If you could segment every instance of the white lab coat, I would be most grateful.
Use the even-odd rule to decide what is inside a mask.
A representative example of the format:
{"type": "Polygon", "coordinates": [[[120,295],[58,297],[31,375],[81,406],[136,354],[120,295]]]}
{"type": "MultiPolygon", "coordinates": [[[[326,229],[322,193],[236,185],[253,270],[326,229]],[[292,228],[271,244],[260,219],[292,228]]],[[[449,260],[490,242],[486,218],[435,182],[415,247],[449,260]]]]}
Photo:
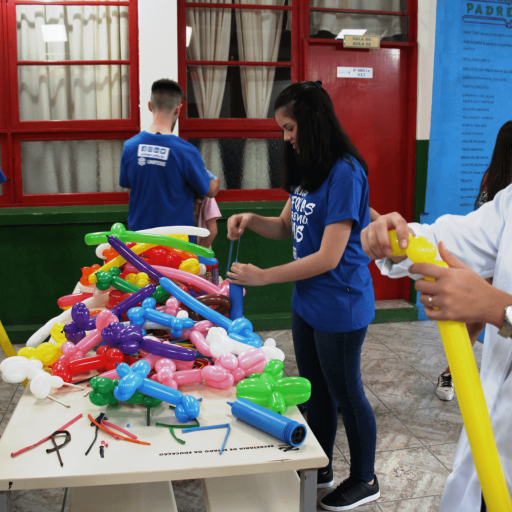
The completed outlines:
{"type": "MultiPolygon", "coordinates": [[[[449,251],[484,278],[493,277],[493,286],[512,294],[512,185],[502,191],[490,202],[466,216],[445,215],[431,225],[410,224],[416,235],[425,237],[436,245],[442,240],[449,251]]],[[[512,490],[512,378],[509,377],[512,369],[512,339],[499,336],[497,327],[488,325],[486,330],[480,375],[498,449],[509,490],[512,490]]],[[[465,429],[463,430],[458,444],[453,467],[453,471],[447,480],[441,503],[441,512],[480,512],[481,490],[465,429]]],[[[409,260],[393,265],[390,259],[376,261],[382,274],[395,278],[406,276],[416,278],[421,277],[409,274],[406,269],[412,264],[409,260]]]]}

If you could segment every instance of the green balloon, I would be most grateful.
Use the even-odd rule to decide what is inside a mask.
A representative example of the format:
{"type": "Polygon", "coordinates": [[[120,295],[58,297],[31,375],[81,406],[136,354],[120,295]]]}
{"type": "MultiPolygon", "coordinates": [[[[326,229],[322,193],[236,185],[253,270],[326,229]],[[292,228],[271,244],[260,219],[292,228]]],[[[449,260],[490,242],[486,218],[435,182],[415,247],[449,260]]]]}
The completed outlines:
{"type": "Polygon", "coordinates": [[[264,407],[268,406],[268,397],[272,392],[272,387],[267,381],[255,378],[249,378],[239,382],[237,386],[237,398],[245,398],[250,401],[264,407]]]}
{"type": "Polygon", "coordinates": [[[162,246],[170,247],[192,253],[209,258],[215,257],[215,253],[211,250],[195,244],[170,237],[165,237],[161,235],[155,235],[147,233],[140,233],[129,231],[120,223],[115,223],[112,227],[110,232],[106,232],[90,233],[85,236],[85,241],[87,245],[98,245],[104,243],[108,243],[108,236],[114,236],[124,243],[132,242],[152,244],[162,246]]]}
{"type": "Polygon", "coordinates": [[[284,372],[284,364],[281,360],[273,359],[266,364],[264,369],[264,373],[270,375],[275,379],[282,379],[284,372]]]}
{"type": "Polygon", "coordinates": [[[277,381],[273,389],[284,397],[287,406],[297,405],[306,402],[311,397],[311,384],[309,380],[301,377],[287,377],[277,381]]]}
{"type": "Polygon", "coordinates": [[[287,404],[283,396],[275,391],[271,393],[268,399],[268,408],[272,411],[280,414],[284,414],[287,408],[287,404]]]}
{"type": "Polygon", "coordinates": [[[104,378],[96,376],[92,378],[90,384],[93,390],[89,395],[90,402],[98,406],[110,405],[114,405],[118,403],[117,399],[114,397],[113,393],[115,386],[114,382],[108,378],[104,378]]]}

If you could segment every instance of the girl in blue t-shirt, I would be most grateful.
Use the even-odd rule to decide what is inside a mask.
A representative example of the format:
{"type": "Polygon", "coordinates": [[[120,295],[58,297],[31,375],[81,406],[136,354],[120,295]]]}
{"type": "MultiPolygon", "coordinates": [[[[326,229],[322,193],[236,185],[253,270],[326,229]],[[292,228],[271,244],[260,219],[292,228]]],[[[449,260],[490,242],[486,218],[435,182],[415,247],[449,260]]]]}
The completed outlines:
{"type": "Polygon", "coordinates": [[[293,262],[268,269],[261,269],[250,264],[234,263],[228,275],[229,281],[248,286],[256,286],[295,281],[295,290],[292,301],[292,333],[299,373],[312,382],[312,395],[307,404],[308,424],[329,458],[329,465],[318,472],[318,487],[330,487],[333,483],[332,459],[338,419],[337,405],[341,411],[350,449],[350,476],[333,492],[320,501],[325,510],[347,510],[377,499],[381,495],[374,469],[376,439],[376,425],[373,411],[365,395],[360,373],[360,356],[368,325],[374,318],[374,293],[368,265],[371,260],[363,253],[359,234],[370,223],[367,165],[340,125],[330,98],[319,82],[300,82],[287,87],[278,97],[275,104],[276,119],[283,132],[282,164],[283,188],[291,195],[279,217],[263,217],[250,213],[235,215],[228,220],[228,238],[234,240],[248,228],[264,237],[280,240],[293,236],[293,262]]]}

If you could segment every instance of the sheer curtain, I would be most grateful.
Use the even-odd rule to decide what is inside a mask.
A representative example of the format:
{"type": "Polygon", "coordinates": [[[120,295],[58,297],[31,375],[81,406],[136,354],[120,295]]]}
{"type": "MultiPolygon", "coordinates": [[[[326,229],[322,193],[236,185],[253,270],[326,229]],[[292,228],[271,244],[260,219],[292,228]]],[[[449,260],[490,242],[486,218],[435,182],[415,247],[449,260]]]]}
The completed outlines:
{"type": "MultiPolygon", "coordinates": [[[[382,37],[390,37],[402,33],[402,24],[399,16],[395,16],[380,15],[368,14],[369,15],[359,14],[356,16],[346,13],[312,12],[310,19],[310,34],[314,35],[321,31],[325,31],[330,32],[336,35],[344,28],[348,29],[353,28],[366,28],[369,35],[379,35],[382,37]]],[[[375,0],[311,0],[311,7],[349,9],[353,9],[362,11],[367,10],[400,11],[404,3],[403,0],[381,0],[377,6],[375,0]]]]}
{"type": "MultiPolygon", "coordinates": [[[[21,121],[60,120],[124,119],[130,117],[129,90],[129,65],[88,65],[54,66],[50,61],[81,60],[129,60],[128,23],[128,6],[16,5],[18,60],[42,61],[40,66],[18,66],[20,117],[21,121]]],[[[87,144],[74,144],[70,141],[60,143],[60,150],[56,153],[53,144],[42,143],[38,151],[41,161],[38,167],[39,183],[56,183],[55,191],[62,189],[69,192],[119,191],[118,180],[119,168],[111,157],[112,148],[94,152],[97,159],[95,170],[79,163],[91,158],[87,144]],[[71,174],[66,178],[62,172],[62,168],[71,174]],[[86,168],[87,177],[79,175],[86,168]],[[90,183],[95,183],[94,190],[90,190],[90,183]]],[[[31,159],[26,155],[22,165],[24,180],[25,193],[47,193],[35,191],[24,175],[33,171],[24,164],[31,159]]],[[[111,147],[114,141],[106,141],[101,146],[111,147]]]]}
{"type": "MultiPolygon", "coordinates": [[[[240,60],[251,61],[277,61],[280,43],[284,11],[236,9],[236,21],[238,45],[240,60]]],[[[275,73],[275,67],[263,67],[241,66],[240,70],[244,105],[248,118],[267,118],[275,73]]],[[[245,164],[242,182],[242,189],[262,189],[271,187],[268,162],[269,158],[266,140],[247,139],[245,149],[244,160],[245,164]]],[[[252,0],[234,0],[239,4],[260,4],[281,6],[285,5],[286,0],[265,0],[265,2],[252,0]]]]}
{"type": "MultiPolygon", "coordinates": [[[[229,50],[232,9],[219,8],[193,9],[187,8],[187,26],[192,27],[192,34],[188,51],[190,60],[215,61],[227,61],[229,57],[229,50]]],[[[200,118],[219,118],[226,84],[227,66],[190,66],[189,71],[189,78],[191,82],[200,118]]],[[[226,188],[219,143],[219,139],[202,139],[200,149],[206,167],[214,174],[219,177],[221,188],[226,188]]],[[[231,0],[220,0],[216,3],[232,3],[231,0]]],[[[202,0],[189,0],[190,4],[204,1],[202,0]]]]}

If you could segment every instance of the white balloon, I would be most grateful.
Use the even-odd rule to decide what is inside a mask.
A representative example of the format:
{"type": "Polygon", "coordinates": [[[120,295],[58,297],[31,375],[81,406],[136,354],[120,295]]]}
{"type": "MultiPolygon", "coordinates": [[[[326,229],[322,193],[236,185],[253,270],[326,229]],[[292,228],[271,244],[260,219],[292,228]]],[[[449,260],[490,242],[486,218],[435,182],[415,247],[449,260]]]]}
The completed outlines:
{"type": "Polygon", "coordinates": [[[42,372],[34,378],[30,384],[30,391],[39,399],[44,399],[50,394],[51,390],[51,376],[45,372],[42,372]]]}
{"type": "Polygon", "coordinates": [[[184,310],[181,310],[177,313],[176,318],[189,318],[189,316],[188,312],[184,310]]]}
{"type": "Polygon", "coordinates": [[[261,348],[263,351],[265,355],[266,361],[268,362],[273,359],[278,359],[282,361],[284,361],[285,357],[285,355],[283,351],[276,347],[266,346],[262,346],[261,348]]]}
{"type": "Polygon", "coordinates": [[[206,274],[207,268],[206,270],[206,265],[205,265],[201,263],[199,266],[200,270],[199,271],[199,275],[203,275],[206,274]]]}
{"type": "Polygon", "coordinates": [[[276,343],[275,339],[271,338],[269,338],[264,342],[264,346],[271,347],[276,347],[276,343]]]}
{"type": "Polygon", "coordinates": [[[52,388],[56,389],[61,388],[64,384],[64,382],[62,378],[58,376],[51,376],[50,379],[50,384],[52,388]]]}
{"type": "Polygon", "coordinates": [[[34,359],[30,360],[22,356],[13,356],[3,361],[0,365],[0,371],[2,374],[2,379],[8,383],[20,383],[28,378],[29,380],[42,371],[43,365],[41,361],[34,359]]]}

